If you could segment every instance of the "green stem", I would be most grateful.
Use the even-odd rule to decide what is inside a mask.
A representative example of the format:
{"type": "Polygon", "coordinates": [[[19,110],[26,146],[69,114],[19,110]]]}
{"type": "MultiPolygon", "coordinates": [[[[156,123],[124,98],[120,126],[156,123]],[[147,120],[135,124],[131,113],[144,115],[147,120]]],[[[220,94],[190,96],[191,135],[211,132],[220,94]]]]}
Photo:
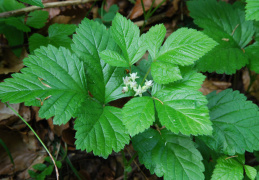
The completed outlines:
{"type": "Polygon", "coordinates": [[[142,86],[144,82],[151,70],[151,66],[150,66],[147,72],[144,77],[142,83],[141,81],[141,86],[142,86]]]}
{"type": "Polygon", "coordinates": [[[125,157],[124,149],[122,149],[121,152],[123,158],[124,170],[124,178],[122,179],[127,180],[127,174],[126,167],[128,166],[127,161],[125,157]]]}
{"type": "Polygon", "coordinates": [[[89,17],[88,16],[92,9],[95,5],[97,1],[95,0],[93,4],[92,4],[85,17],[89,17]]]}
{"type": "Polygon", "coordinates": [[[55,167],[56,175],[57,180],[59,180],[59,174],[58,169],[56,165],[55,161],[53,157],[45,145],[37,134],[34,130],[27,122],[27,121],[24,120],[23,117],[22,117],[18,114],[19,113],[15,111],[9,104],[5,103],[7,107],[11,109],[25,124],[29,127],[39,141],[42,145],[49,155],[55,167]]]}
{"type": "Polygon", "coordinates": [[[135,153],[128,162],[128,164],[129,166],[136,157],[137,157],[138,153],[135,153]]]}
{"type": "Polygon", "coordinates": [[[150,13],[150,16],[152,16],[155,11],[166,1],[164,0],[163,0],[159,5],[155,7],[153,11],[150,13]]]}

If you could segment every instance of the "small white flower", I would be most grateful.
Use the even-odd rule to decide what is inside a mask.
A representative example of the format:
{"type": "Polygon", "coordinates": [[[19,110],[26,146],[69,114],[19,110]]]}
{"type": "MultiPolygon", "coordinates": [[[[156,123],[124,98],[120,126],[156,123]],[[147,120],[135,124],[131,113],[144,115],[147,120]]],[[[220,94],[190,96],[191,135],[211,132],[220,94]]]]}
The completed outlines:
{"type": "Polygon", "coordinates": [[[143,86],[142,89],[142,93],[146,92],[148,88],[147,86],[143,86]]]}
{"type": "Polygon", "coordinates": [[[130,79],[127,75],[125,78],[123,77],[124,84],[127,86],[128,85],[131,83],[130,79]]]}
{"type": "Polygon", "coordinates": [[[139,86],[139,87],[134,89],[135,93],[136,92],[134,96],[140,95],[138,96],[142,97],[142,89],[140,85],[139,86]]]}
{"type": "Polygon", "coordinates": [[[133,87],[133,89],[137,87],[137,82],[135,80],[134,82],[130,82],[130,88],[132,89],[133,87]]]}
{"type": "Polygon", "coordinates": [[[147,89],[153,86],[153,81],[151,80],[147,81],[149,80],[146,80],[145,84],[147,88],[147,89]]]}
{"type": "Polygon", "coordinates": [[[128,86],[124,87],[123,86],[122,92],[124,93],[129,91],[128,86]]]}
{"type": "Polygon", "coordinates": [[[135,79],[139,78],[139,76],[137,76],[137,72],[135,73],[131,73],[130,76],[132,81],[133,81],[134,83],[135,79]]]}

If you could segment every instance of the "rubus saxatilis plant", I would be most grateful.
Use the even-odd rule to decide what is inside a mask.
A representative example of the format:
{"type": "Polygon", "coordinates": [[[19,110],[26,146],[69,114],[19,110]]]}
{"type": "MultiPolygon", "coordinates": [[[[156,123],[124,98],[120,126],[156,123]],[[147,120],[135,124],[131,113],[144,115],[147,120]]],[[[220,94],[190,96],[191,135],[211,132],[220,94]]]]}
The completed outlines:
{"type": "Polygon", "coordinates": [[[164,25],[160,24],[153,27],[145,34],[140,35],[139,28],[117,12],[110,29],[92,20],[84,19],[73,36],[73,42],[71,50],[62,47],[58,49],[51,45],[35,50],[34,54],[24,59],[25,68],[0,84],[0,97],[2,102],[17,103],[24,102],[28,106],[40,106],[39,116],[46,119],[54,116],[53,122],[59,125],[68,122],[72,117],[76,118],[74,126],[76,133],[76,148],[107,158],[113,151],[117,152],[123,149],[131,141],[138,154],[139,159],[151,172],[165,179],[204,179],[210,171],[210,167],[215,167],[212,179],[225,176],[243,178],[243,166],[245,166],[248,177],[254,171],[253,167],[244,165],[244,155],[245,151],[259,150],[259,120],[258,107],[237,91],[226,90],[218,94],[212,93],[206,97],[198,91],[205,77],[192,68],[194,63],[218,44],[203,33],[193,29],[183,28],[179,29],[170,35],[163,43],[166,32],[164,25]],[[111,106],[111,102],[124,97],[132,97],[122,108],[111,106]],[[148,59],[141,59],[147,50],[149,54],[148,59]],[[214,158],[218,159],[216,167],[216,159],[212,165],[209,161],[214,158]]]}

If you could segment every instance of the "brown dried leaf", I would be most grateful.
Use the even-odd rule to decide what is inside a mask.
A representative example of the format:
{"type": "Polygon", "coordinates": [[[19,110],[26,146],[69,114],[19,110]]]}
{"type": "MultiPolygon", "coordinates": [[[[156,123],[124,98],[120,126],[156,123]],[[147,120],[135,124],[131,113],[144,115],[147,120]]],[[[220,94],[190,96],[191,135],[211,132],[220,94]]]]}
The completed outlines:
{"type": "Polygon", "coordinates": [[[15,172],[22,171],[28,168],[34,160],[38,155],[38,153],[36,152],[30,151],[29,148],[28,144],[23,141],[23,137],[22,136],[18,131],[14,131],[9,129],[5,127],[0,127],[0,138],[4,141],[12,156],[15,164],[15,169],[13,169],[13,166],[6,152],[2,146],[0,146],[0,175],[11,175],[15,172]]]}
{"type": "Polygon", "coordinates": [[[205,79],[205,80],[202,85],[202,86],[199,91],[200,91],[204,94],[202,95],[206,95],[210,93],[211,93],[211,92],[216,90],[217,92],[217,93],[222,91],[226,89],[231,86],[231,83],[227,82],[215,81],[205,79]]]}
{"type": "Polygon", "coordinates": [[[18,72],[24,67],[23,62],[22,60],[29,55],[27,53],[24,47],[22,50],[22,52],[20,57],[15,56],[13,52],[12,52],[10,48],[5,48],[3,52],[3,59],[1,59],[0,66],[0,74],[6,74],[16,72],[18,72]]]}
{"type": "MultiPolygon", "coordinates": [[[[135,4],[132,10],[130,15],[130,19],[134,19],[142,15],[143,15],[143,10],[141,0],[137,0],[135,3],[135,4]]],[[[144,7],[145,11],[149,10],[152,4],[152,0],[143,0],[144,7]]]]}
{"type": "MultiPolygon", "coordinates": [[[[14,112],[3,103],[0,102],[0,121],[6,119],[10,118],[12,116],[16,116],[14,112]]],[[[18,112],[20,105],[21,104],[10,104],[10,105],[14,110],[18,112]]]]}

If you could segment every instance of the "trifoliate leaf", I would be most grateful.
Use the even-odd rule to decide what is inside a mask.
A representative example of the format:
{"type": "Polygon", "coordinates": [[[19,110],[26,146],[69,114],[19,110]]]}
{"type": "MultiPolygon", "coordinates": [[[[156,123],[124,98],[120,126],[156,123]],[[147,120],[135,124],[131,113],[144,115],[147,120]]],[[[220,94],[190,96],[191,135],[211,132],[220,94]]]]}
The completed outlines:
{"type": "Polygon", "coordinates": [[[204,167],[201,161],[202,157],[198,150],[195,147],[192,140],[189,137],[181,135],[177,135],[165,129],[160,130],[160,134],[157,130],[149,129],[144,132],[133,137],[132,141],[134,149],[138,152],[139,157],[139,161],[145,165],[145,167],[149,169],[151,173],[155,173],[159,177],[165,176],[164,177],[165,180],[178,179],[189,179],[191,180],[204,179],[203,170],[204,172],[204,167]]]}
{"type": "Polygon", "coordinates": [[[160,47],[162,44],[164,40],[166,32],[166,28],[165,27],[163,24],[159,24],[159,25],[154,26],[150,28],[148,32],[146,33],[145,37],[145,41],[147,48],[148,46],[148,51],[154,61],[155,59],[160,47]]]}
{"type": "Polygon", "coordinates": [[[117,152],[124,148],[125,145],[129,143],[130,138],[126,131],[126,130],[122,122],[122,118],[121,109],[109,106],[104,107],[100,104],[96,102],[91,100],[92,101],[87,101],[82,104],[77,113],[78,118],[76,119],[74,128],[77,131],[75,136],[76,140],[75,144],[77,149],[85,150],[88,152],[93,151],[94,154],[106,158],[114,151],[117,152]]]}
{"type": "Polygon", "coordinates": [[[246,20],[255,20],[259,21],[259,1],[251,0],[246,0],[246,20]]]}
{"type": "Polygon", "coordinates": [[[194,20],[195,24],[204,29],[203,32],[215,40],[219,45],[217,46],[211,51],[196,62],[196,66],[199,70],[213,72],[230,74],[235,73],[237,69],[239,69],[247,64],[248,60],[244,53],[242,49],[251,41],[254,33],[253,22],[249,21],[245,21],[245,15],[244,8],[240,5],[237,4],[233,6],[222,1],[217,2],[216,0],[193,0],[187,2],[188,8],[190,11],[190,15],[194,20]]]}
{"type": "Polygon", "coordinates": [[[124,105],[123,110],[123,123],[131,136],[133,136],[141,132],[150,127],[155,120],[155,113],[153,99],[150,97],[144,96],[146,97],[139,97],[131,99],[131,100],[124,105]]]}
{"type": "Polygon", "coordinates": [[[229,158],[226,156],[222,156],[224,157],[220,157],[217,161],[217,163],[213,172],[212,179],[213,180],[225,180],[234,179],[239,180],[243,179],[243,164],[242,164],[235,158],[229,158]]]}
{"type": "Polygon", "coordinates": [[[182,79],[181,73],[179,68],[178,66],[168,62],[158,61],[153,61],[151,65],[151,73],[154,79],[154,81],[160,84],[167,84],[171,82],[178,81],[176,80],[182,79]]]}
{"type": "Polygon", "coordinates": [[[255,179],[257,174],[257,170],[255,168],[248,165],[244,165],[245,172],[248,177],[252,180],[254,180],[255,179]]]}
{"type": "Polygon", "coordinates": [[[31,5],[40,6],[38,7],[44,8],[44,5],[43,5],[41,0],[19,0],[22,2],[27,3],[31,5]]]}
{"type": "Polygon", "coordinates": [[[97,22],[91,21],[85,18],[81,23],[76,31],[76,35],[73,36],[74,45],[71,46],[73,50],[80,58],[86,65],[87,74],[88,82],[88,87],[91,94],[99,101],[103,103],[107,103],[116,99],[122,98],[130,95],[126,93],[124,94],[122,93],[123,81],[122,77],[126,76],[125,75],[125,68],[113,67],[106,63],[100,60],[99,53],[106,49],[109,50],[113,50],[117,51],[118,47],[112,38],[109,32],[104,25],[102,25],[97,22]]]}
{"type": "Polygon", "coordinates": [[[181,28],[176,31],[169,36],[162,47],[161,48],[157,57],[156,60],[160,60],[165,62],[169,62],[178,65],[184,66],[193,64],[193,63],[209,51],[215,46],[218,44],[213,40],[201,32],[199,32],[193,29],[183,28],[181,28]]]}
{"type": "Polygon", "coordinates": [[[36,49],[40,47],[41,46],[46,46],[49,44],[54,45],[52,46],[58,47],[62,46],[68,48],[69,50],[72,42],[72,41],[70,37],[67,37],[74,33],[76,28],[76,25],[68,24],[54,24],[50,26],[48,30],[49,36],[47,37],[45,37],[37,33],[34,33],[29,39],[29,48],[31,53],[36,49]]]}
{"type": "Polygon", "coordinates": [[[228,90],[223,91],[218,94],[217,95],[215,91],[206,96],[209,102],[208,107],[210,111],[210,117],[213,124],[213,132],[212,136],[199,136],[210,148],[220,153],[224,153],[229,155],[233,155],[237,153],[242,154],[246,151],[252,152],[255,150],[259,150],[259,116],[258,107],[250,101],[246,101],[246,97],[237,91],[233,91],[230,89],[226,89],[228,90]]]}
{"type": "Polygon", "coordinates": [[[257,73],[259,73],[259,58],[258,60],[259,54],[259,43],[257,42],[253,44],[248,46],[249,47],[245,48],[245,51],[249,58],[249,66],[248,66],[250,70],[255,71],[257,73]]]}
{"type": "Polygon", "coordinates": [[[139,60],[144,54],[146,52],[146,48],[143,36],[140,39],[140,31],[137,25],[134,25],[134,23],[124,17],[118,13],[117,13],[113,21],[112,22],[111,30],[112,36],[120,48],[123,53],[124,58],[126,59],[126,63],[127,63],[129,67],[139,60]]]}
{"type": "Polygon", "coordinates": [[[12,74],[13,78],[6,79],[4,83],[0,83],[0,97],[3,102],[18,103],[25,102],[26,105],[35,105],[42,106],[39,112],[39,116],[47,119],[54,115],[54,124],[59,124],[66,123],[74,114],[74,112],[80,102],[88,97],[86,82],[85,72],[83,64],[76,56],[71,54],[69,50],[62,48],[58,49],[52,46],[48,46],[47,48],[43,47],[40,49],[35,51],[35,55],[30,55],[28,58],[24,59],[24,65],[28,67],[22,69],[20,73],[12,74]]]}
{"type": "Polygon", "coordinates": [[[197,90],[204,79],[203,75],[195,71],[191,71],[190,68],[185,68],[190,71],[183,70],[183,79],[171,84],[165,85],[153,95],[155,98],[155,103],[158,114],[159,120],[163,126],[175,133],[179,133],[180,132],[187,135],[194,134],[192,135],[203,134],[211,134],[212,130],[211,121],[209,120],[209,116],[206,97],[202,95],[203,94],[197,90]]]}
{"type": "Polygon", "coordinates": [[[28,18],[26,23],[27,25],[32,27],[35,28],[39,29],[43,27],[44,27],[45,23],[46,23],[49,15],[48,11],[44,11],[38,10],[40,11],[34,11],[28,14],[28,18]]]}

